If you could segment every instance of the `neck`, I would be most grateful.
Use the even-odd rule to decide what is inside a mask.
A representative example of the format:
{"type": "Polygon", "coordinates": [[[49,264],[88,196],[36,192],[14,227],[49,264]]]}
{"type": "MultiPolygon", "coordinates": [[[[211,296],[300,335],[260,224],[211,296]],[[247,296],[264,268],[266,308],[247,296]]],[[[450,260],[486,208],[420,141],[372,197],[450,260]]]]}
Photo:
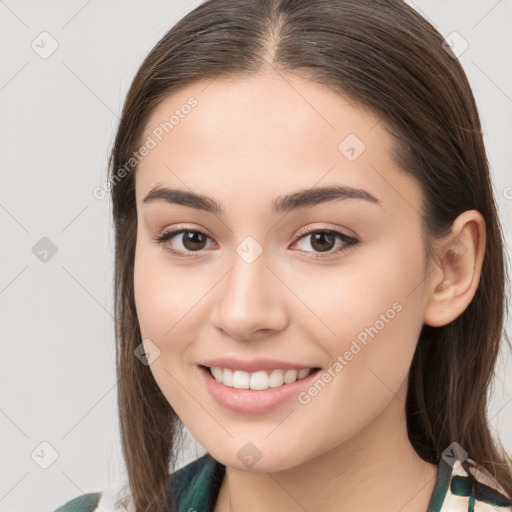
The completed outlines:
{"type": "Polygon", "coordinates": [[[386,410],[370,424],[345,442],[326,452],[297,466],[279,472],[249,472],[227,467],[214,512],[253,512],[285,510],[291,512],[302,512],[306,510],[320,510],[327,512],[346,510],[376,512],[383,509],[404,512],[426,512],[433,492],[437,476],[437,466],[428,463],[419,457],[408,440],[405,413],[404,401],[397,395],[386,410]]]}

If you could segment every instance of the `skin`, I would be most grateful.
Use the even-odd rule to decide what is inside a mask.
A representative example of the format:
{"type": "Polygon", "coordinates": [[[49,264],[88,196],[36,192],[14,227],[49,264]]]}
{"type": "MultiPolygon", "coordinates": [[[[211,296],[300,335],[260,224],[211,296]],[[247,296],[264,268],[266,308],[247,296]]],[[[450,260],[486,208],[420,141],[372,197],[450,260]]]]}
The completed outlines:
{"type": "Polygon", "coordinates": [[[426,272],[420,221],[421,190],[416,180],[400,171],[390,157],[392,140],[381,119],[326,87],[289,74],[262,71],[250,78],[196,82],[166,97],[147,122],[144,139],[193,95],[199,103],[140,163],[136,175],[138,229],[135,262],[135,300],[143,339],[149,339],[161,351],[150,367],[158,385],[191,434],[227,470],[216,505],[215,512],[380,510],[426,511],[437,478],[437,467],[420,459],[407,438],[405,404],[409,369],[422,324],[446,325],[464,311],[477,290],[485,243],[485,223],[478,211],[466,211],[454,222],[452,233],[436,245],[439,260],[426,272]],[[293,399],[266,413],[246,415],[219,406],[198,377],[197,364],[210,357],[227,356],[251,359],[261,356],[327,369],[348,350],[352,341],[398,301],[402,308],[307,405],[293,399]],[[336,184],[349,185],[369,191],[381,204],[356,199],[330,202],[276,216],[270,209],[270,200],[300,189],[336,184]],[[156,185],[178,188],[210,196],[226,208],[223,216],[161,201],[143,204],[144,197],[156,185]],[[339,252],[344,243],[338,239],[323,258],[310,235],[297,242],[299,228],[335,229],[361,241],[358,245],[339,252]],[[184,227],[209,235],[198,251],[179,235],[166,243],[191,256],[179,259],[153,240],[163,232],[184,227]],[[367,147],[355,161],[348,160],[337,148],[348,134],[355,134],[367,147]],[[249,265],[235,249],[248,236],[253,236],[264,252],[249,265]],[[236,456],[247,442],[254,443],[262,457],[250,468],[236,456]]]}

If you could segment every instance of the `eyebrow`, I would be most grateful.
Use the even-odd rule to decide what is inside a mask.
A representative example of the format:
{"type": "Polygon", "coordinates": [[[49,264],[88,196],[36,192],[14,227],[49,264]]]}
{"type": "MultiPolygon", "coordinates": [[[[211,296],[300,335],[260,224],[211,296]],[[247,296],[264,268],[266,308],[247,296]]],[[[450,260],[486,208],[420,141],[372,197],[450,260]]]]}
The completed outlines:
{"type": "MultiPolygon", "coordinates": [[[[381,205],[381,201],[365,190],[348,186],[336,185],[327,187],[302,189],[287,195],[276,197],[271,204],[271,211],[275,214],[284,213],[325,203],[354,199],[362,200],[381,205]]],[[[152,189],[143,200],[144,204],[162,201],[172,204],[177,204],[220,215],[226,214],[222,205],[210,197],[181,189],[172,189],[159,186],[152,189]]]]}

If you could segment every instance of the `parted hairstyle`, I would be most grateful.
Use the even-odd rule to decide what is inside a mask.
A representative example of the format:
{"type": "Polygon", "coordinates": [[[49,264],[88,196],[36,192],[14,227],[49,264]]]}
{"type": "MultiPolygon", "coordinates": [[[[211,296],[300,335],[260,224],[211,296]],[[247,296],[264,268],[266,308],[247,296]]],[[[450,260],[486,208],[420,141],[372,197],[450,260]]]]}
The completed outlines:
{"type": "Polygon", "coordinates": [[[487,406],[502,339],[511,345],[503,327],[509,306],[505,292],[508,278],[502,231],[497,213],[478,111],[468,80],[459,61],[443,43],[443,36],[423,17],[401,0],[207,0],[179,20],[150,51],[135,75],[126,97],[109,160],[109,178],[115,236],[114,289],[116,353],[120,433],[131,498],[136,512],[170,510],[172,498],[168,487],[182,438],[183,425],[157,385],[148,366],[142,364],[133,352],[142,341],[134,300],[134,260],[137,226],[135,191],[136,162],[130,159],[140,146],[149,117],[168,95],[199,79],[222,77],[246,78],[262,69],[293,73],[328,86],[346,98],[373,111],[393,138],[393,160],[401,171],[415,178],[423,194],[421,216],[425,253],[433,263],[435,239],[447,235],[455,218],[465,210],[477,209],[486,221],[486,247],[478,289],[466,310],[453,321],[441,327],[423,325],[410,369],[406,406],[408,437],[422,459],[438,465],[443,451],[455,440],[468,452],[468,457],[488,470],[512,497],[512,462],[499,440],[493,438],[487,406]],[[119,179],[121,167],[129,171],[119,179]]]}

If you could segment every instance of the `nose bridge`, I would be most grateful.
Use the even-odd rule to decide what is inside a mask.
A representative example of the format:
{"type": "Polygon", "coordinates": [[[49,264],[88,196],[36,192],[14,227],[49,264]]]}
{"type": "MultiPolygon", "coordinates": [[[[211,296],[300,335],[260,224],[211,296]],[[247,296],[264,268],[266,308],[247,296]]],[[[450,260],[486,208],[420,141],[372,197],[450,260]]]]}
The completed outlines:
{"type": "Polygon", "coordinates": [[[236,338],[250,338],[255,331],[281,329],[284,325],[286,318],[284,305],[273,287],[281,285],[267,266],[270,264],[267,252],[253,237],[248,236],[234,248],[236,252],[233,256],[231,269],[225,277],[223,284],[220,288],[213,318],[214,325],[236,338]]]}
{"type": "Polygon", "coordinates": [[[229,274],[223,290],[222,302],[231,311],[237,310],[240,314],[247,315],[247,308],[252,308],[255,313],[255,308],[261,308],[264,304],[268,304],[269,288],[268,278],[269,270],[266,268],[269,260],[263,251],[263,247],[251,237],[248,237],[236,247],[232,260],[232,269],[229,274]]]}

